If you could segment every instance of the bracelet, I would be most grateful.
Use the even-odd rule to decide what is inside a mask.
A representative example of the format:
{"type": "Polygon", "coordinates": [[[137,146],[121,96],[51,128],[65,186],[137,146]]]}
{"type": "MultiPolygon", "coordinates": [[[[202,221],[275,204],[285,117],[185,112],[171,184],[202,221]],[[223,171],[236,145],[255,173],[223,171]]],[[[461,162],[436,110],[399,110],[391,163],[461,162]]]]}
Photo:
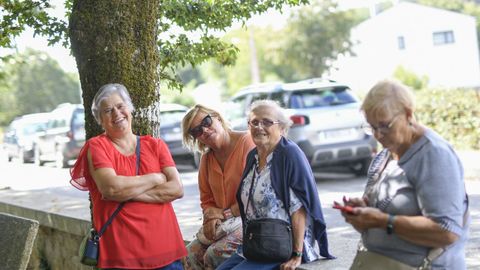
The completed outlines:
{"type": "Polygon", "coordinates": [[[393,234],[394,230],[394,223],[395,215],[389,214],[388,217],[386,230],[389,235],[393,234]]]}
{"type": "Polygon", "coordinates": [[[302,257],[303,253],[304,252],[294,251],[292,253],[292,257],[302,257]]]}
{"type": "Polygon", "coordinates": [[[229,219],[233,217],[233,216],[232,212],[230,208],[228,208],[224,210],[223,213],[225,219],[229,219]]]}

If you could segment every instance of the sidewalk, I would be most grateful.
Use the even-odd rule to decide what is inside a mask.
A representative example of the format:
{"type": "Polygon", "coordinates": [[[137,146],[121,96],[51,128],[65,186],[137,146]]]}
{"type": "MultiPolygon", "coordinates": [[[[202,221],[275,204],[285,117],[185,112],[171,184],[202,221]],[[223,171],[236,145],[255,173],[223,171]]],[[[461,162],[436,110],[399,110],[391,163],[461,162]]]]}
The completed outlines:
{"type": "Polygon", "coordinates": [[[471,180],[480,181],[480,151],[457,151],[457,153],[462,162],[464,168],[465,176],[465,180],[471,180]]]}

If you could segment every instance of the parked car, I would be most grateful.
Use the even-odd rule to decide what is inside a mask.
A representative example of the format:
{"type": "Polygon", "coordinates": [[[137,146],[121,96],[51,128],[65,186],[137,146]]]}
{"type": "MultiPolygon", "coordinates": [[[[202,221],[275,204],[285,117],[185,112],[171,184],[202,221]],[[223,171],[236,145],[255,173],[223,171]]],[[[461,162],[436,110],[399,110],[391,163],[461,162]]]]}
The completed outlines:
{"type": "Polygon", "coordinates": [[[182,105],[170,103],[168,104],[160,104],[160,136],[165,143],[167,144],[172,156],[176,162],[181,163],[185,162],[190,163],[196,168],[198,167],[200,156],[197,152],[193,153],[183,146],[182,141],[182,132],[181,123],[183,118],[185,114],[188,110],[188,108],[182,105]]]}
{"type": "Polygon", "coordinates": [[[75,160],[85,142],[85,126],[84,107],[80,104],[75,104],[66,103],[58,105],[50,114],[50,117],[46,126],[39,134],[36,145],[35,152],[36,163],[42,166],[47,162],[55,162],[56,166],[60,168],[64,168],[69,166],[70,161],[75,160]]]}
{"type": "Polygon", "coordinates": [[[33,114],[29,114],[18,117],[13,120],[8,127],[5,133],[4,140],[4,147],[7,155],[8,161],[12,161],[12,159],[17,158],[23,163],[32,162],[34,161],[34,150],[37,133],[41,130],[45,128],[49,117],[49,113],[37,113],[33,114]]]}
{"type": "Polygon", "coordinates": [[[313,169],[329,166],[347,166],[355,173],[359,175],[365,175],[371,160],[377,149],[377,143],[373,136],[365,134],[361,126],[365,121],[363,116],[359,110],[360,104],[358,99],[347,85],[331,81],[313,79],[294,83],[268,83],[246,87],[233,96],[228,105],[228,117],[234,129],[241,130],[247,129],[247,113],[252,102],[261,99],[269,99],[277,101],[280,105],[286,109],[293,123],[287,136],[296,143],[303,150],[313,169]]]}

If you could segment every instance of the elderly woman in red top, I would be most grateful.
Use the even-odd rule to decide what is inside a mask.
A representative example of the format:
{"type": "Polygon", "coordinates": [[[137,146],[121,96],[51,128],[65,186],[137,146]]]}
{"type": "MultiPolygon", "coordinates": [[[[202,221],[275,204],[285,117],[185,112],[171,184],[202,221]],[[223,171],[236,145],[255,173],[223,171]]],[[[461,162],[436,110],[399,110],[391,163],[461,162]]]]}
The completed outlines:
{"type": "Polygon", "coordinates": [[[191,149],[203,153],[200,163],[198,177],[201,205],[203,212],[203,225],[196,237],[188,246],[187,269],[201,270],[206,269],[214,269],[233,254],[242,240],[242,231],[240,213],[235,197],[248,152],[254,147],[250,134],[245,131],[232,131],[220,113],[210,108],[197,104],[185,116],[182,122],[184,144],[191,149]]]}
{"type": "Polygon", "coordinates": [[[88,190],[91,196],[94,227],[98,232],[121,202],[127,202],[108,227],[100,240],[100,249],[98,267],[104,269],[183,269],[180,259],[187,254],[171,201],[183,196],[183,187],[171,156],[165,142],[150,136],[139,136],[140,156],[139,174],[136,176],[136,156],[137,137],[132,131],[132,112],[134,108],[126,87],[120,84],[108,84],[101,87],[93,99],[92,112],[95,118],[105,131],[105,133],[89,139],[83,148],[76,163],[71,172],[73,185],[82,190],[88,190]]]}

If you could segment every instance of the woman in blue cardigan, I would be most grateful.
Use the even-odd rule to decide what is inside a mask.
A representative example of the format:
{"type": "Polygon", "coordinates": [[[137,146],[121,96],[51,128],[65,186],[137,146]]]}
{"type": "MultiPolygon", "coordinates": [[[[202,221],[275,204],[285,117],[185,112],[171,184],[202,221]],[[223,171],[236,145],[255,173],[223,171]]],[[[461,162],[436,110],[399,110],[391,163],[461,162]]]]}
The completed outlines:
{"type": "MultiPolygon", "coordinates": [[[[296,144],[284,137],[287,133],[292,121],[286,116],[283,110],[276,102],[268,100],[259,100],[252,104],[248,122],[250,132],[256,147],[249,154],[237,194],[237,198],[243,223],[245,228],[246,221],[263,218],[272,218],[281,219],[291,223],[293,240],[292,255],[287,261],[270,263],[254,261],[244,257],[242,245],[233,256],[217,268],[221,270],[230,269],[294,269],[302,263],[310,262],[318,259],[322,256],[330,259],[334,257],[329,254],[325,224],[313,174],[310,166],[304,154],[296,144]],[[319,252],[314,247],[317,243],[319,252]]],[[[244,238],[244,243],[248,240],[244,238]]]]}

